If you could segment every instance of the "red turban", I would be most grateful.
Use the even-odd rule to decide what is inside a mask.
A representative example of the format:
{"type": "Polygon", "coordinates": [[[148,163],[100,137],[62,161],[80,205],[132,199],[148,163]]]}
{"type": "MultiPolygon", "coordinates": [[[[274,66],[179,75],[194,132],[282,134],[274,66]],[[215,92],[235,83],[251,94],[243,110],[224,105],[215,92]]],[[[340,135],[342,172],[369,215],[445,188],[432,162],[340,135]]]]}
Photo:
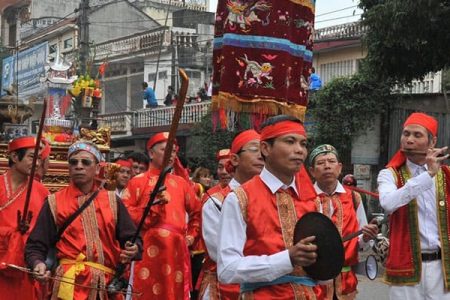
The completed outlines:
{"type": "MultiPolygon", "coordinates": [[[[436,119],[426,114],[422,113],[412,113],[407,119],[402,127],[404,128],[409,125],[419,125],[423,127],[429,131],[434,137],[437,135],[438,127],[438,123],[436,119]]],[[[387,168],[391,167],[396,168],[400,167],[406,161],[406,157],[404,153],[399,150],[395,154],[386,166],[387,168]]]]}
{"type": "Polygon", "coordinates": [[[252,130],[246,130],[238,134],[234,139],[231,146],[231,153],[233,154],[237,154],[241,149],[244,145],[253,140],[260,140],[260,135],[256,131],[251,129],[252,130]]]}
{"type": "Polygon", "coordinates": [[[115,163],[121,166],[121,167],[125,167],[130,168],[132,167],[132,163],[131,160],[120,159],[115,162],[115,163]]]}
{"type": "Polygon", "coordinates": [[[306,131],[302,123],[297,122],[288,120],[284,121],[283,121],[264,127],[261,131],[261,140],[263,141],[274,138],[284,135],[289,134],[298,134],[302,135],[306,137],[306,131]]]}
{"type": "Polygon", "coordinates": [[[433,117],[423,113],[412,113],[407,119],[404,124],[403,127],[404,128],[409,125],[419,125],[427,129],[433,136],[437,135],[438,128],[438,124],[437,120],[433,117]]]}
{"type": "Polygon", "coordinates": [[[22,137],[16,138],[9,142],[8,149],[9,152],[15,151],[19,149],[26,148],[34,148],[36,144],[36,138],[33,136],[26,136],[22,137]]]}
{"type": "Polygon", "coordinates": [[[222,159],[229,159],[230,157],[230,153],[231,155],[230,149],[222,149],[218,151],[216,157],[217,161],[221,160],[222,159]]]}
{"type": "Polygon", "coordinates": [[[169,134],[168,132],[161,132],[156,134],[148,140],[146,149],[148,150],[152,148],[154,145],[162,142],[166,142],[168,140],[169,134]]]}

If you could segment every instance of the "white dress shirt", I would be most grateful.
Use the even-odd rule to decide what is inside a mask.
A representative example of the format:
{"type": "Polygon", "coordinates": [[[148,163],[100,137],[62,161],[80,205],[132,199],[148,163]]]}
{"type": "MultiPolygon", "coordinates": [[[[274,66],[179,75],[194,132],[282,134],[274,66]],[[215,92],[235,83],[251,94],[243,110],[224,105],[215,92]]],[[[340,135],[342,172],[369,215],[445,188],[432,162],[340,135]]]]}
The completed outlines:
{"type": "MultiPolygon", "coordinates": [[[[212,260],[216,262],[217,260],[218,235],[220,218],[221,214],[222,202],[217,199],[211,195],[208,195],[208,200],[204,204],[202,210],[202,234],[207,250],[209,256],[212,260]]],[[[233,177],[228,185],[232,190],[241,185],[233,177]]]]}
{"type": "MultiPolygon", "coordinates": [[[[293,267],[287,249],[271,255],[249,256],[244,256],[243,251],[246,241],[246,230],[247,226],[243,218],[239,203],[235,193],[231,192],[223,203],[218,243],[219,246],[217,254],[218,273],[219,281],[226,283],[263,282],[272,281],[293,271],[293,267]]],[[[285,189],[291,187],[298,194],[295,184],[295,177],[288,187],[264,167],[260,175],[259,175],[263,182],[270,190],[274,195],[280,188],[285,189]]],[[[262,202],[268,199],[261,199],[262,202]]]]}
{"type": "MultiPolygon", "coordinates": [[[[364,226],[368,224],[366,214],[364,210],[364,207],[361,202],[360,204],[357,208],[356,212],[356,216],[358,221],[358,229],[361,230],[364,226]]],[[[323,194],[328,195],[326,196],[331,196],[337,193],[340,194],[344,194],[347,192],[339,181],[337,181],[337,185],[335,191],[330,195],[321,190],[316,181],[314,184],[314,187],[316,192],[318,195],[323,194]]],[[[368,250],[370,243],[364,241],[361,234],[360,234],[359,239],[359,246],[360,250],[368,250]]],[[[334,208],[331,202],[331,199],[329,199],[330,215],[328,216],[331,220],[331,218],[334,212],[334,208]]],[[[322,203],[320,203],[320,212],[323,213],[322,203]]]]}
{"type": "Polygon", "coordinates": [[[418,219],[421,250],[424,252],[436,251],[440,246],[439,234],[437,221],[436,192],[435,181],[426,171],[428,166],[418,166],[407,159],[406,164],[412,176],[403,187],[397,188],[396,180],[392,172],[387,169],[382,170],[378,176],[378,186],[380,198],[380,203],[386,213],[391,214],[399,208],[404,206],[414,199],[417,199],[418,209],[418,219]]]}

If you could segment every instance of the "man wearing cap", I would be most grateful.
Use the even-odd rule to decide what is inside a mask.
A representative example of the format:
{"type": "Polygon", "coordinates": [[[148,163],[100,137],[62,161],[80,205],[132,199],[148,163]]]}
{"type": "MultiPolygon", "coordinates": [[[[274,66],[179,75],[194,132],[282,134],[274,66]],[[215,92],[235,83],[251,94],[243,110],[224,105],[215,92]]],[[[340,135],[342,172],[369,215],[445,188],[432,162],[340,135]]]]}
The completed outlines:
{"type": "Polygon", "coordinates": [[[139,259],[142,246],[140,237],[135,245],[130,242],[136,231],[135,227],[125,207],[113,191],[107,191],[98,187],[94,181],[99,169],[98,163],[102,160],[102,155],[95,145],[83,142],[78,142],[69,147],[68,154],[70,185],[54,194],[50,195],[40,211],[36,225],[27,241],[25,252],[25,258],[28,266],[34,270],[36,280],[47,280],[50,273],[45,263],[49,248],[56,248],[56,256],[59,262],[54,275],[57,279],[63,277],[64,281],[54,281],[51,299],[119,299],[114,296],[108,296],[105,289],[113,277],[118,263],[128,263],[133,259],[139,259]],[[92,199],[88,206],[68,225],[66,230],[58,237],[58,231],[75,212],[88,200],[92,199]]]}
{"type": "Polygon", "coordinates": [[[331,145],[325,144],[317,147],[311,152],[309,158],[310,172],[316,181],[314,185],[315,190],[320,198],[320,212],[326,215],[333,221],[342,237],[349,235],[362,229],[364,233],[357,239],[352,239],[344,243],[345,258],[344,262],[344,266],[340,275],[331,282],[323,286],[327,299],[355,299],[357,291],[357,278],[351,266],[358,264],[358,249],[365,250],[369,248],[368,241],[376,237],[378,232],[378,228],[376,224],[368,224],[360,194],[342,186],[338,179],[342,169],[342,163],[339,162],[338,151],[331,145]]]}
{"type": "MultiPolygon", "coordinates": [[[[23,257],[25,243],[31,230],[35,225],[38,213],[48,194],[48,190],[39,182],[34,179],[29,204],[29,214],[31,215],[30,228],[25,234],[21,234],[18,229],[18,219],[17,215],[18,211],[23,212],[27,191],[28,181],[34,155],[34,149],[36,142],[36,138],[31,136],[17,138],[8,143],[8,158],[9,170],[0,176],[0,262],[24,266],[25,264],[23,257]]],[[[3,296],[9,299],[37,299],[31,278],[26,274],[22,272],[0,266],[0,290],[3,296]]],[[[37,167],[41,163],[38,158],[37,167]]]]}
{"type": "MultiPolygon", "coordinates": [[[[134,289],[143,293],[140,299],[189,299],[189,292],[191,288],[190,259],[188,247],[192,245],[199,235],[200,227],[200,216],[201,202],[196,196],[192,188],[184,178],[173,174],[168,174],[164,183],[166,189],[162,194],[165,204],[153,206],[144,223],[142,234],[145,247],[143,260],[135,265],[134,278],[135,282],[134,289]]],[[[149,200],[149,196],[156,183],[162,168],[164,153],[168,138],[168,132],[155,134],[147,143],[147,150],[151,159],[149,170],[132,178],[123,194],[124,202],[136,224],[141,220],[144,210],[149,200]]],[[[176,153],[174,148],[168,164],[173,165],[176,153]]]]}
{"type": "Polygon", "coordinates": [[[447,147],[436,148],[438,121],[425,113],[412,113],[404,123],[400,141],[400,149],[378,176],[378,186],[381,206],[389,216],[390,234],[390,247],[386,264],[385,281],[390,285],[389,294],[391,299],[450,299],[450,221],[448,217],[450,204],[450,170],[448,166],[442,165],[443,160],[448,159],[447,147]]]}
{"type": "MultiPolygon", "coordinates": [[[[226,166],[230,158],[231,152],[230,154],[230,149],[222,149],[217,152],[216,156],[218,163],[216,172],[217,174],[218,180],[218,184],[214,186],[207,190],[208,194],[212,195],[213,194],[227,187],[232,177],[228,172],[226,168],[226,166]]],[[[205,193],[203,197],[203,201],[206,201],[208,199],[208,195],[205,193]]]]}
{"type": "Polygon", "coordinates": [[[202,233],[207,249],[208,253],[203,266],[204,274],[200,291],[201,299],[210,299],[214,300],[223,299],[238,299],[239,295],[239,285],[228,285],[219,283],[217,279],[217,247],[219,226],[222,204],[225,198],[231,191],[260,173],[264,166],[260,150],[260,135],[254,130],[247,130],[237,134],[233,140],[230,152],[230,157],[227,168],[233,172],[234,176],[226,187],[213,194],[208,192],[209,196],[203,206],[202,211],[202,233]]]}
{"type": "Polygon", "coordinates": [[[131,178],[131,174],[132,164],[131,160],[121,159],[117,159],[114,163],[119,165],[121,167],[120,168],[116,175],[116,195],[120,197],[122,197],[123,192],[125,189],[128,183],[131,178]]]}
{"type": "Polygon", "coordinates": [[[317,259],[317,246],[313,244],[314,236],[306,237],[294,245],[293,240],[294,227],[298,219],[307,212],[316,211],[316,194],[303,165],[307,155],[305,128],[298,119],[284,115],[268,118],[262,125],[260,146],[265,165],[260,175],[255,176],[227,196],[222,207],[218,244],[217,259],[219,281],[226,283],[240,283],[242,299],[316,299],[315,293],[312,287],[316,283],[306,276],[302,267],[312,265],[317,259]]]}

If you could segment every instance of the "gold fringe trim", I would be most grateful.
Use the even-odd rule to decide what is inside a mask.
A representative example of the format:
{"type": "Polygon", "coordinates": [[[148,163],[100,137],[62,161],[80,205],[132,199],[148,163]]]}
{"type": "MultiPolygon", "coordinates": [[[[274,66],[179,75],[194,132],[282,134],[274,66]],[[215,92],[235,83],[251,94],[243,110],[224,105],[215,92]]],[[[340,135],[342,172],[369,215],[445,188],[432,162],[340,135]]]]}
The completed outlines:
{"type": "Polygon", "coordinates": [[[212,97],[212,110],[216,111],[220,109],[228,109],[235,112],[252,113],[257,113],[267,115],[276,115],[283,114],[293,116],[304,122],[306,110],[306,107],[298,104],[291,104],[283,102],[279,102],[273,99],[256,97],[250,100],[241,98],[232,94],[224,92],[219,92],[219,94],[212,97]]]}

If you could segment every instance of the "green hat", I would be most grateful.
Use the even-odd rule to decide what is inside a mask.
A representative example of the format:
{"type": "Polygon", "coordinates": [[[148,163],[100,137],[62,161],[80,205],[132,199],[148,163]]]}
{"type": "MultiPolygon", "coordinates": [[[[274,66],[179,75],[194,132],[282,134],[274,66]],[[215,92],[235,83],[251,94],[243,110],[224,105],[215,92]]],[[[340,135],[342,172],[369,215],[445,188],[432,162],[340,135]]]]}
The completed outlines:
{"type": "Polygon", "coordinates": [[[323,144],[313,149],[309,156],[309,165],[312,166],[315,159],[318,155],[323,154],[331,153],[335,154],[338,159],[339,159],[339,156],[337,151],[335,147],[331,145],[327,144],[323,144]]]}

